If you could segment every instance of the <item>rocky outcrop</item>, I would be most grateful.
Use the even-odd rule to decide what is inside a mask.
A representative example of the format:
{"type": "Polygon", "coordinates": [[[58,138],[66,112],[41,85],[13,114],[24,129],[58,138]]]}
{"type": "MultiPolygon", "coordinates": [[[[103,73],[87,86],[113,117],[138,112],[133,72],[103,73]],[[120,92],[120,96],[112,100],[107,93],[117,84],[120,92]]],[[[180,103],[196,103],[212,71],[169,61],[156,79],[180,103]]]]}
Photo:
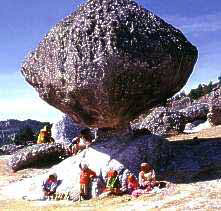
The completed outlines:
{"type": "Polygon", "coordinates": [[[221,124],[221,106],[217,106],[211,105],[209,112],[207,115],[208,120],[211,125],[216,126],[221,124]]]}
{"type": "MultiPolygon", "coordinates": [[[[89,148],[84,150],[75,156],[71,156],[49,170],[49,173],[56,173],[61,182],[57,189],[57,192],[64,193],[69,192],[73,201],[78,200],[79,194],[79,175],[80,171],[79,166],[80,163],[87,163],[90,169],[96,172],[97,176],[99,177],[99,181],[93,186],[93,190],[100,187],[108,171],[112,168],[118,171],[119,175],[119,179],[123,190],[127,190],[127,175],[131,172],[137,176],[140,169],[140,164],[145,161],[148,161],[155,168],[158,175],[166,169],[169,163],[168,162],[171,152],[169,146],[169,142],[166,140],[154,135],[147,136],[143,136],[119,141],[118,137],[113,137],[108,140],[101,141],[97,143],[92,144],[89,148]],[[97,186],[98,182],[101,184],[97,186]]],[[[22,181],[9,187],[8,190],[13,190],[11,189],[22,187],[21,191],[19,193],[21,197],[25,195],[30,196],[33,194],[37,195],[42,193],[41,188],[42,180],[49,174],[37,177],[36,177],[22,181]]],[[[13,193],[10,191],[10,197],[13,197],[13,193]]],[[[8,193],[6,189],[4,193],[8,193]]]]}
{"type": "Polygon", "coordinates": [[[12,154],[21,149],[25,146],[23,145],[8,144],[6,145],[4,145],[0,147],[0,154],[4,155],[8,155],[12,154]]]}
{"type": "Polygon", "coordinates": [[[190,123],[195,121],[198,120],[205,120],[207,119],[207,115],[209,111],[209,104],[207,103],[198,103],[194,104],[184,109],[179,110],[179,112],[180,112],[185,116],[186,120],[186,121],[190,123]]]}
{"type": "Polygon", "coordinates": [[[3,144],[7,144],[14,140],[15,136],[21,132],[24,128],[30,128],[34,131],[32,132],[37,132],[42,128],[44,127],[45,123],[34,120],[30,120],[30,119],[22,121],[11,119],[10,120],[2,121],[0,121],[0,145],[3,144]]]}
{"type": "Polygon", "coordinates": [[[74,122],[71,118],[66,115],[64,115],[61,120],[60,119],[57,123],[53,124],[52,129],[52,136],[56,142],[61,143],[71,143],[72,139],[77,136],[79,135],[80,131],[82,128],[74,122]]]}
{"type": "Polygon", "coordinates": [[[133,130],[135,129],[139,129],[146,128],[154,134],[159,135],[167,135],[171,133],[179,133],[183,132],[184,128],[185,128],[186,120],[185,116],[181,113],[177,111],[173,110],[163,107],[159,107],[155,109],[152,112],[144,118],[139,119],[134,125],[132,122],[132,126],[133,130]]]}
{"type": "Polygon", "coordinates": [[[207,116],[208,120],[210,123],[210,124],[214,126],[219,125],[221,124],[221,87],[218,88],[211,93],[210,98],[210,103],[209,112],[207,116]]]}
{"type": "Polygon", "coordinates": [[[170,107],[175,110],[179,110],[184,109],[187,107],[191,106],[192,104],[191,99],[188,97],[184,97],[179,100],[175,100],[171,102],[169,107],[170,107]]]}
{"type": "Polygon", "coordinates": [[[192,71],[197,58],[197,50],[184,36],[180,31],[131,0],[108,0],[88,0],[85,4],[50,30],[34,52],[30,53],[22,66],[22,73],[27,81],[39,92],[40,97],[51,105],[69,115],[77,123],[85,124],[91,127],[108,128],[126,128],[129,122],[137,117],[142,113],[165,101],[181,89],[185,84],[192,71]]]}
{"type": "Polygon", "coordinates": [[[42,166],[48,164],[48,163],[57,161],[61,158],[58,157],[65,155],[65,151],[61,144],[37,144],[22,149],[13,154],[8,163],[9,167],[14,171],[18,171],[18,170],[32,166],[42,166]]]}

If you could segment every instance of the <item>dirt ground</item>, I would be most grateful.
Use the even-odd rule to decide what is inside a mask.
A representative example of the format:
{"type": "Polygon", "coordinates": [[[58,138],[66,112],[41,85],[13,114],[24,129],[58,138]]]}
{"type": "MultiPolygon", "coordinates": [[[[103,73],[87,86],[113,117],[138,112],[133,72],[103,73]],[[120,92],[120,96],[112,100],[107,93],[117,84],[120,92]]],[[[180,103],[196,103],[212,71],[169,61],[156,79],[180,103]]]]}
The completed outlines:
{"type": "MultiPolygon", "coordinates": [[[[0,189],[0,210],[8,210],[12,211],[29,210],[35,211],[40,210],[49,211],[62,210],[99,210],[103,211],[114,210],[130,211],[135,210],[221,210],[221,179],[214,180],[185,184],[170,184],[170,187],[164,192],[147,195],[137,198],[133,198],[129,195],[117,196],[111,196],[101,199],[95,199],[87,201],[77,202],[74,203],[70,201],[36,201],[14,200],[8,200],[2,197],[0,189]]],[[[10,183],[16,181],[21,180],[32,175],[44,173],[48,170],[46,169],[27,169],[13,173],[8,169],[7,164],[8,156],[0,156],[0,186],[1,188],[10,183]]],[[[220,126],[202,130],[198,133],[190,134],[184,134],[168,137],[168,140],[173,141],[179,141],[190,140],[196,137],[199,139],[216,138],[221,140],[221,126],[220,126]]]]}

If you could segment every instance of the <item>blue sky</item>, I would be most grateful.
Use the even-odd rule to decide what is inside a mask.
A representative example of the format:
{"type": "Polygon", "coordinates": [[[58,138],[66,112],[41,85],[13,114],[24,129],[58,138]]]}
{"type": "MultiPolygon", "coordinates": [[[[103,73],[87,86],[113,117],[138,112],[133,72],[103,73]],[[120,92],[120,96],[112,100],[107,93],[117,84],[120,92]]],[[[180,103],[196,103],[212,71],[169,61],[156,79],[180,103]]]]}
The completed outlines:
{"type": "MultiPolygon", "coordinates": [[[[24,80],[20,72],[20,65],[29,51],[34,49],[42,39],[47,32],[58,22],[73,11],[84,0],[5,0],[1,0],[0,3],[0,81],[0,120],[4,120],[14,118],[24,120],[29,118],[44,121],[54,121],[62,115],[60,111],[50,106],[40,99],[36,91],[29,85],[24,80]]],[[[194,88],[200,83],[209,83],[210,80],[215,81],[221,73],[221,8],[221,0],[215,0],[211,1],[203,0],[187,0],[183,1],[171,0],[138,0],[137,2],[163,19],[174,26],[180,29],[188,39],[191,42],[198,48],[199,53],[199,57],[193,73],[189,79],[184,89],[188,91],[192,88],[194,88]]]]}

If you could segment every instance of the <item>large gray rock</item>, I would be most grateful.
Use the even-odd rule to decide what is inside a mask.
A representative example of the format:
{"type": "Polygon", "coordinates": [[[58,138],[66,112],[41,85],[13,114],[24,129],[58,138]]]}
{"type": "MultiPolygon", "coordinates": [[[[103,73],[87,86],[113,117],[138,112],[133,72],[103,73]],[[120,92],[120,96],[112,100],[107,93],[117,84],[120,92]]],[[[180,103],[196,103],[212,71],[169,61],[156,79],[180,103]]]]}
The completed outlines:
{"type": "Polygon", "coordinates": [[[190,97],[184,97],[178,100],[172,100],[169,106],[170,107],[175,110],[185,109],[187,107],[191,106],[192,104],[190,97]]]}
{"type": "Polygon", "coordinates": [[[79,163],[87,163],[90,169],[96,172],[99,181],[92,185],[92,196],[97,196],[94,192],[100,193],[99,188],[102,188],[102,184],[108,171],[112,168],[118,171],[120,180],[123,190],[127,191],[127,176],[130,172],[138,176],[141,162],[148,161],[155,168],[158,175],[166,169],[169,163],[168,162],[171,153],[168,141],[157,136],[150,135],[148,136],[144,136],[121,141],[117,137],[113,137],[108,140],[101,141],[97,143],[92,144],[89,148],[84,150],[75,156],[71,156],[49,170],[47,175],[40,176],[29,179],[25,179],[24,181],[14,184],[4,191],[4,195],[9,191],[11,197],[21,197],[25,195],[30,196],[33,194],[42,195],[41,187],[42,181],[49,173],[56,173],[61,181],[61,183],[57,189],[58,192],[63,193],[69,192],[73,200],[78,200],[79,194],[79,176],[80,174],[79,163]],[[18,193],[11,193],[9,190],[22,188],[22,190],[18,193]]]}
{"type": "Polygon", "coordinates": [[[218,106],[212,105],[210,106],[210,110],[208,114],[207,115],[208,120],[210,124],[214,126],[221,125],[221,105],[218,106]]]}
{"type": "Polygon", "coordinates": [[[0,149],[0,154],[4,155],[8,155],[12,154],[21,149],[25,146],[23,145],[8,144],[1,146],[0,149]]]}
{"type": "Polygon", "coordinates": [[[193,122],[197,120],[205,120],[207,119],[207,115],[209,111],[209,104],[207,103],[196,103],[192,105],[187,107],[187,108],[179,110],[179,112],[183,114],[185,117],[188,123],[189,122],[193,122]]]}
{"type": "Polygon", "coordinates": [[[10,158],[8,164],[10,168],[14,171],[15,171],[35,165],[36,166],[41,166],[46,163],[54,161],[58,161],[60,156],[63,156],[65,153],[65,151],[61,144],[37,144],[22,149],[13,154],[10,158]]]}
{"type": "Polygon", "coordinates": [[[209,103],[210,103],[209,108],[209,113],[207,115],[208,121],[209,121],[211,125],[216,126],[221,124],[221,88],[220,86],[210,94],[209,103]]]}
{"type": "Polygon", "coordinates": [[[154,134],[164,136],[162,135],[167,135],[173,133],[179,133],[183,132],[186,124],[186,120],[185,116],[181,113],[177,111],[173,110],[163,107],[158,107],[153,110],[150,114],[145,117],[141,118],[137,121],[133,123],[132,121],[132,128],[135,129],[139,129],[146,128],[154,134]]]}
{"type": "Polygon", "coordinates": [[[39,92],[40,97],[51,105],[66,113],[78,123],[85,124],[91,127],[125,128],[129,122],[137,117],[143,112],[148,110],[172,96],[184,86],[192,71],[197,58],[197,50],[184,36],[180,31],[131,0],[88,0],[85,4],[50,30],[34,52],[30,53],[22,66],[22,73],[27,81],[39,92]]]}

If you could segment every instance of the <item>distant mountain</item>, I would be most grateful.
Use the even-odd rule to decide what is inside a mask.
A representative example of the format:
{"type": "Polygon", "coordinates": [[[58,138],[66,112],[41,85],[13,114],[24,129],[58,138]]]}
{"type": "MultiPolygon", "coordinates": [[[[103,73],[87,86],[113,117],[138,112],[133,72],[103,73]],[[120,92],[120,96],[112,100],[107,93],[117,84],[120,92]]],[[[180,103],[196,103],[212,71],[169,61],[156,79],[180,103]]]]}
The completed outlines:
{"type": "Polygon", "coordinates": [[[30,120],[30,119],[22,121],[17,120],[13,119],[9,119],[11,120],[1,121],[0,122],[0,145],[8,143],[15,138],[16,133],[17,134],[23,129],[28,127],[32,129],[34,133],[39,132],[41,128],[42,128],[48,123],[46,122],[42,122],[34,120],[30,120]]]}

